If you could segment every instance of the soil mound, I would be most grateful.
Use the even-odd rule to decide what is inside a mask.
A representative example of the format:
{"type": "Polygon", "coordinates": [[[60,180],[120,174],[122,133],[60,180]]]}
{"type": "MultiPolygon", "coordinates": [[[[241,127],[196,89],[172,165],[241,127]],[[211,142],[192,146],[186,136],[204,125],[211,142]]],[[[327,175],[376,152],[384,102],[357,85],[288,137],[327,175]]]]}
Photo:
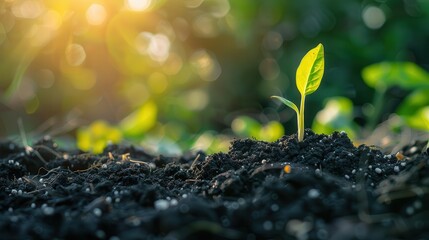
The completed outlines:
{"type": "Polygon", "coordinates": [[[232,141],[229,153],[206,154],[202,152],[175,157],[154,156],[137,147],[112,145],[106,148],[103,154],[93,155],[77,151],[67,152],[59,149],[51,139],[45,138],[30,147],[23,147],[8,141],[0,143],[0,239],[250,239],[429,239],[429,191],[429,157],[427,152],[422,153],[422,146],[418,144],[408,146],[398,156],[385,154],[379,149],[363,145],[355,147],[345,133],[334,133],[330,135],[319,135],[307,130],[303,142],[298,142],[295,135],[283,137],[271,143],[246,139],[232,141]]]}

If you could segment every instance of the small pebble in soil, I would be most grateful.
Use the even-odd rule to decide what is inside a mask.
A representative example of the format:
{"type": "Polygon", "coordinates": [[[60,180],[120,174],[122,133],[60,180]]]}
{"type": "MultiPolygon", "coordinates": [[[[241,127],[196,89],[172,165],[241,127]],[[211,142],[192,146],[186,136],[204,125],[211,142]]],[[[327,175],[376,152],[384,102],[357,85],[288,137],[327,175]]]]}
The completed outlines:
{"type": "Polygon", "coordinates": [[[383,171],[379,168],[375,168],[375,172],[379,174],[383,173],[381,172],[383,171]]]}
{"type": "Polygon", "coordinates": [[[395,166],[394,169],[395,172],[399,172],[400,170],[399,166],[395,166]]]}
{"type": "Polygon", "coordinates": [[[110,204],[111,202],[112,204],[112,198],[109,196],[108,195],[105,199],[106,203],[110,204]]]}
{"type": "Polygon", "coordinates": [[[310,189],[308,192],[308,196],[311,198],[316,198],[320,196],[320,192],[316,189],[310,189]]]}
{"type": "Polygon", "coordinates": [[[264,158],[261,162],[262,164],[266,164],[267,160],[265,159],[264,158]]]}
{"type": "Polygon", "coordinates": [[[406,162],[401,162],[401,166],[404,166],[402,167],[406,166],[406,162]]]}
{"type": "Polygon", "coordinates": [[[316,169],[315,172],[316,175],[320,176],[322,172],[321,171],[320,169],[316,169]]]}
{"type": "Polygon", "coordinates": [[[102,214],[102,210],[99,208],[94,208],[93,210],[93,214],[98,217],[100,217],[102,214]]]}
{"type": "Polygon", "coordinates": [[[412,215],[414,212],[414,208],[410,206],[406,208],[406,212],[408,215],[412,215]]]}
{"type": "Polygon", "coordinates": [[[406,157],[400,152],[397,152],[395,155],[395,156],[397,159],[398,160],[402,160],[406,157]]]}
{"type": "Polygon", "coordinates": [[[413,153],[417,152],[418,148],[415,146],[414,146],[410,148],[409,151],[410,154],[415,154],[413,153]]]}
{"type": "Polygon", "coordinates": [[[160,210],[164,210],[168,208],[169,207],[169,203],[168,201],[163,199],[160,199],[156,201],[155,200],[154,205],[155,209],[160,210]]]}
{"type": "Polygon", "coordinates": [[[42,211],[44,215],[49,215],[47,216],[54,214],[55,211],[53,207],[51,207],[45,206],[47,207],[42,207],[42,211]]]}
{"type": "Polygon", "coordinates": [[[352,171],[352,174],[355,174],[356,172],[356,170],[354,168],[352,171]]]}
{"type": "Polygon", "coordinates": [[[178,203],[177,199],[173,199],[170,201],[170,205],[172,206],[176,206],[178,203]]]}
{"type": "Polygon", "coordinates": [[[347,179],[349,179],[351,178],[347,175],[343,176],[347,179]]]}
{"type": "Polygon", "coordinates": [[[17,194],[17,190],[16,189],[12,189],[11,192],[11,194],[15,194],[13,195],[17,194]]]}
{"type": "Polygon", "coordinates": [[[13,212],[13,208],[11,207],[9,207],[8,210],[9,212],[13,212]]]}

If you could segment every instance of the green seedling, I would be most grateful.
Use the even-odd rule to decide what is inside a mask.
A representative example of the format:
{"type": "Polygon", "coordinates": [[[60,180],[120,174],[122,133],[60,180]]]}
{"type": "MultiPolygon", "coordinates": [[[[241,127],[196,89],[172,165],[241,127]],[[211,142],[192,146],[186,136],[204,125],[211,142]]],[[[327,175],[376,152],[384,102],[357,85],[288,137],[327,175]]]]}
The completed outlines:
{"type": "Polygon", "coordinates": [[[297,115],[298,133],[298,141],[302,141],[304,137],[304,119],[305,97],[310,94],[317,90],[321,82],[324,72],[324,53],[322,44],[318,44],[315,48],[311,49],[302,59],[296,73],[296,85],[301,95],[300,109],[292,102],[282,97],[278,96],[272,96],[272,98],[279,100],[287,106],[291,108],[295,111],[297,115]]]}

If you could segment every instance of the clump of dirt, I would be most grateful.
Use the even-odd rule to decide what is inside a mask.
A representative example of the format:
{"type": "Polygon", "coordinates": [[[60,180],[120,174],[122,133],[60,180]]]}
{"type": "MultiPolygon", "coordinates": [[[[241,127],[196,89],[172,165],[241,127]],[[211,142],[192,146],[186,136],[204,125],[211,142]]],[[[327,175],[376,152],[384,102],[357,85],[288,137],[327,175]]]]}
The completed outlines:
{"type": "Polygon", "coordinates": [[[298,142],[295,135],[283,137],[271,143],[246,139],[232,141],[229,152],[210,155],[200,152],[176,157],[154,156],[137,147],[112,145],[107,147],[102,155],[94,155],[77,151],[69,152],[62,150],[49,138],[45,138],[30,147],[24,147],[8,141],[0,143],[0,235],[3,239],[249,239],[429,239],[429,207],[426,203],[429,199],[429,157],[427,152],[422,153],[423,145],[407,146],[403,152],[404,156],[385,154],[379,149],[363,145],[355,147],[346,134],[336,132],[331,135],[319,135],[307,130],[303,142],[298,142]]]}

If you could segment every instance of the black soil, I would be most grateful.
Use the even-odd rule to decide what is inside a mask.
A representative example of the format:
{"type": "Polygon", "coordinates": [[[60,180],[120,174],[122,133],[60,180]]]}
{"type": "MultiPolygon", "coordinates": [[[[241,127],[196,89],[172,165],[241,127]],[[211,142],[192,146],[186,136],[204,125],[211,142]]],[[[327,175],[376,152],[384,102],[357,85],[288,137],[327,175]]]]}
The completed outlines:
{"type": "Polygon", "coordinates": [[[307,130],[304,142],[297,142],[296,136],[286,136],[273,143],[245,139],[232,142],[229,152],[207,155],[201,152],[177,157],[152,156],[142,149],[131,146],[109,146],[100,156],[79,152],[64,152],[48,137],[31,146],[23,147],[11,142],[0,143],[0,239],[243,239],[429,239],[429,157],[427,152],[422,153],[423,146],[418,144],[408,146],[400,155],[387,155],[375,147],[361,146],[355,147],[346,134],[318,135],[307,130]]]}

